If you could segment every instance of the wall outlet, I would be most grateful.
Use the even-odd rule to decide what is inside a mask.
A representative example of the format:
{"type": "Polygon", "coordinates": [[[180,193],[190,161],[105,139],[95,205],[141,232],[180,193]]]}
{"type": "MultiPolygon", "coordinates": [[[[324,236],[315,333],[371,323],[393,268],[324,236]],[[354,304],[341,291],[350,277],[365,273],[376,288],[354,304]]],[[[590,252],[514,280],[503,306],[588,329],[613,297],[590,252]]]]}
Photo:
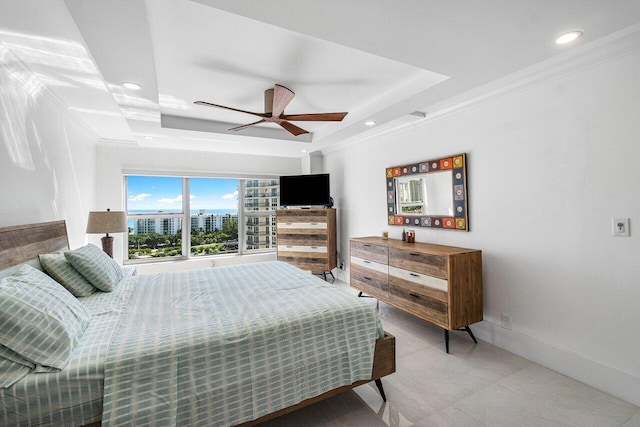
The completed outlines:
{"type": "Polygon", "coordinates": [[[345,267],[344,262],[340,261],[339,264],[339,270],[340,270],[344,271],[345,267]]]}
{"type": "Polygon", "coordinates": [[[612,218],[612,235],[619,237],[630,237],[629,222],[629,218],[612,218]]]}
{"type": "Polygon", "coordinates": [[[501,327],[510,330],[512,329],[512,320],[511,315],[502,313],[501,315],[500,324],[501,327]]]}

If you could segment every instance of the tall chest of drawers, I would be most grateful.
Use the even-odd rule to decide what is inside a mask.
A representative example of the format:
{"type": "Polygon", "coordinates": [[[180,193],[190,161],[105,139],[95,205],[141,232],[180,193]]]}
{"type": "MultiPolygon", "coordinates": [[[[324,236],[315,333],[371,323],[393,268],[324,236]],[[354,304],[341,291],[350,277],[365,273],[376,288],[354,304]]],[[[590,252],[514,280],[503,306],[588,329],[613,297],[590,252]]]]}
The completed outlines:
{"type": "Polygon", "coordinates": [[[444,329],[448,349],[448,332],[463,328],[475,339],[468,326],[483,319],[482,282],[482,253],[478,250],[421,243],[409,243],[394,239],[384,239],[376,237],[364,237],[350,239],[350,280],[351,286],[369,295],[430,322],[444,329]]]}
{"type": "Polygon", "coordinates": [[[336,209],[284,209],[276,211],[277,249],[277,257],[279,261],[283,261],[314,273],[324,273],[329,272],[337,266],[336,237],[336,209]]]}

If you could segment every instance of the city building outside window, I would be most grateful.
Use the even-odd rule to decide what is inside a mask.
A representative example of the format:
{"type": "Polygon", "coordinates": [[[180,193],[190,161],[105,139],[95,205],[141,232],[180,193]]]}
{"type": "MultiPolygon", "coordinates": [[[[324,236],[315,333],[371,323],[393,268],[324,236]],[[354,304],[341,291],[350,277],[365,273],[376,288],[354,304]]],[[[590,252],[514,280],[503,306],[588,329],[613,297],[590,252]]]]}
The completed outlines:
{"type": "Polygon", "coordinates": [[[210,178],[200,177],[177,177],[138,175],[124,175],[127,198],[126,207],[129,229],[127,256],[125,262],[156,261],[160,259],[179,259],[224,254],[242,254],[260,251],[274,251],[276,247],[275,211],[279,205],[279,179],[210,178]]]}

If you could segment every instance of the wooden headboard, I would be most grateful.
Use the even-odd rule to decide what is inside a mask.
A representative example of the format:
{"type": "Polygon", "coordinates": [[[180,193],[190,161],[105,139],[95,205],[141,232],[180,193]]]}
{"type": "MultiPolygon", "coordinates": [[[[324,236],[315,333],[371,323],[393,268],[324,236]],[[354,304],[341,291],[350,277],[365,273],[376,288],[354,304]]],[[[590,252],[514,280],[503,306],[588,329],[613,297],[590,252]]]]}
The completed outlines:
{"type": "Polygon", "coordinates": [[[68,239],[65,220],[0,228],[0,270],[5,269],[35,258],[40,254],[54,252],[70,248],[69,247],[68,239]]]}

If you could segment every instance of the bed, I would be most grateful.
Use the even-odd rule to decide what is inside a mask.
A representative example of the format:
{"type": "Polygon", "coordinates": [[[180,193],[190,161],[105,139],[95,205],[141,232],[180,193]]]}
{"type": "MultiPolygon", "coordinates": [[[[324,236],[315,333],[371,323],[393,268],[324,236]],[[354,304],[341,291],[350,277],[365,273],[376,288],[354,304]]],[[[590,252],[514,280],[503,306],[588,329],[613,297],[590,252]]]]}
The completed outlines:
{"type": "MultiPolygon", "coordinates": [[[[384,400],[381,378],[395,371],[395,338],[383,331],[373,308],[312,275],[287,264],[272,262],[154,275],[125,277],[109,292],[99,292],[77,299],[90,314],[91,320],[76,344],[65,367],[54,372],[30,372],[9,387],[0,389],[0,424],[109,426],[118,425],[254,425],[314,403],[370,381],[375,381],[384,400]]],[[[38,268],[37,256],[69,249],[64,220],[46,223],[0,228],[0,278],[28,264],[38,268]]]]}

